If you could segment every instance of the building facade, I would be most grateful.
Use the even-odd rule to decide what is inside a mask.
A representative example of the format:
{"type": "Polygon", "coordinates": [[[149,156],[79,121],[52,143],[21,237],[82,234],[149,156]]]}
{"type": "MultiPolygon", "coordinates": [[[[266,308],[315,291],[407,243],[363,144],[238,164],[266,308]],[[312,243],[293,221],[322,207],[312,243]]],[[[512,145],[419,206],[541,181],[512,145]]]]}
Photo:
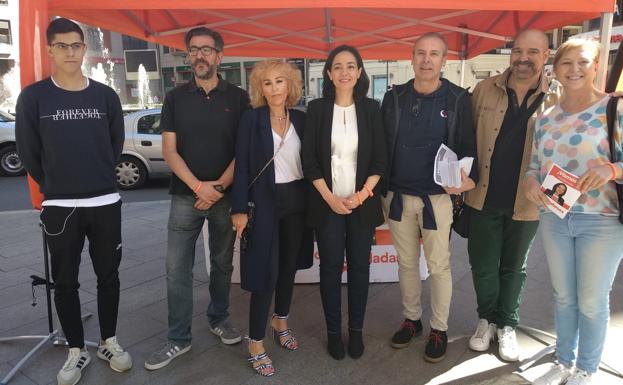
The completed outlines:
{"type": "Polygon", "coordinates": [[[19,92],[19,72],[17,63],[19,62],[19,7],[18,0],[0,0],[0,110],[13,111],[16,99],[19,92]]]}

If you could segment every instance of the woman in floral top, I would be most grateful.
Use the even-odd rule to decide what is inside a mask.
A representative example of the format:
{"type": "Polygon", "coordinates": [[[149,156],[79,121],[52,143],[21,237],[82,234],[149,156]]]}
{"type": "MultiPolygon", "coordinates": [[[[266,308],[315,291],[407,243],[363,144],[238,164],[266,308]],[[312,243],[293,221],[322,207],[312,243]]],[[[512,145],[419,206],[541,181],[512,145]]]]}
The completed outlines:
{"type": "MultiPolygon", "coordinates": [[[[623,254],[623,227],[618,221],[618,205],[615,183],[623,183],[623,163],[609,163],[610,153],[606,120],[606,107],[610,97],[593,86],[598,66],[599,48],[597,42],[573,39],[560,46],[554,60],[554,73],[565,89],[560,103],[546,110],[538,119],[535,129],[532,161],[526,176],[527,198],[542,207],[540,227],[554,290],[557,340],[556,353],[557,363],[544,375],[536,380],[533,384],[556,385],[565,382],[569,385],[588,384],[599,367],[609,318],[609,293],[623,254]],[[580,177],[577,186],[582,194],[563,220],[547,210],[548,197],[540,190],[541,183],[553,163],[580,177]]],[[[622,159],[620,124],[615,131],[617,158],[622,159]]],[[[620,112],[618,121],[623,121],[620,112]]]]}

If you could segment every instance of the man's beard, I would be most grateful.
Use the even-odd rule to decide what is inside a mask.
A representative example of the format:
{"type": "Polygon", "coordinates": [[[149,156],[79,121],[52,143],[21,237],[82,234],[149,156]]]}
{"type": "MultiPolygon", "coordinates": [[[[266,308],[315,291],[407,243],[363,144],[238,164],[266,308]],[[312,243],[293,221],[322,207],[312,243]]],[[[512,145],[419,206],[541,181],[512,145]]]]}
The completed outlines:
{"type": "Polygon", "coordinates": [[[512,65],[514,72],[518,72],[522,74],[526,74],[527,72],[525,71],[529,70],[530,74],[531,75],[535,74],[537,71],[533,62],[529,61],[523,61],[517,60],[512,63],[512,65]],[[520,70],[520,66],[523,66],[527,68],[525,69],[520,70]]]}
{"type": "Polygon", "coordinates": [[[192,67],[194,75],[197,78],[205,80],[212,78],[216,70],[216,65],[211,65],[207,62],[204,60],[199,59],[193,63],[192,67]],[[196,69],[197,65],[202,63],[208,68],[206,72],[202,73],[199,73],[196,69]]]}

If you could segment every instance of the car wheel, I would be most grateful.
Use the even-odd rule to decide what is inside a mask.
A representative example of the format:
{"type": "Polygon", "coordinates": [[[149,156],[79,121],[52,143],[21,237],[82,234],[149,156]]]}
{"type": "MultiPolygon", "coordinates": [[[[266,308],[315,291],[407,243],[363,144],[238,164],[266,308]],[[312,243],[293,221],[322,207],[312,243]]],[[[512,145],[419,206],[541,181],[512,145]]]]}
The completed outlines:
{"type": "Polygon", "coordinates": [[[0,175],[13,176],[23,175],[25,172],[23,165],[18,155],[15,145],[11,145],[0,148],[0,175]]]}
{"type": "Polygon", "coordinates": [[[117,180],[117,185],[120,190],[130,190],[140,188],[145,182],[147,178],[147,170],[143,163],[137,158],[130,156],[122,156],[115,169],[117,180]]]}

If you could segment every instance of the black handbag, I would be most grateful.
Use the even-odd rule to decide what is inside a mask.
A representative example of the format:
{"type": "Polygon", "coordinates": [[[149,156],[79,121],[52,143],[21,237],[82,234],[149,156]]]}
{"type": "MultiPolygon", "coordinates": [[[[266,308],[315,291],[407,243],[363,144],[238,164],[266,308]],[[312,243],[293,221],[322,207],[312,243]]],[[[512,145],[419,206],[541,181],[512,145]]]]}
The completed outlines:
{"type": "Polygon", "coordinates": [[[246,226],[241,234],[240,245],[240,253],[245,254],[250,246],[250,233],[253,227],[254,218],[255,210],[255,206],[254,202],[250,201],[248,203],[248,214],[247,212],[248,220],[246,226]]]}
{"type": "MultiPolygon", "coordinates": [[[[610,159],[613,164],[619,161],[617,158],[615,150],[615,137],[614,132],[615,124],[617,117],[617,104],[620,97],[611,97],[608,103],[606,113],[607,118],[608,134],[609,143],[610,151],[610,159]]],[[[623,225],[623,185],[615,183],[617,193],[619,213],[619,222],[623,225]]]]}
{"type": "Polygon", "coordinates": [[[464,201],[464,193],[459,195],[451,195],[451,199],[453,204],[453,218],[452,229],[459,235],[464,238],[467,238],[469,233],[469,226],[471,209],[464,201]]]}
{"type": "MultiPolygon", "coordinates": [[[[241,234],[240,243],[240,248],[241,254],[245,254],[250,247],[250,237],[254,222],[255,216],[255,209],[256,207],[254,201],[250,200],[247,203],[247,216],[248,218],[247,223],[241,234]]],[[[247,190],[250,190],[253,185],[274,159],[274,155],[259,172],[249,185],[247,190]]]]}

